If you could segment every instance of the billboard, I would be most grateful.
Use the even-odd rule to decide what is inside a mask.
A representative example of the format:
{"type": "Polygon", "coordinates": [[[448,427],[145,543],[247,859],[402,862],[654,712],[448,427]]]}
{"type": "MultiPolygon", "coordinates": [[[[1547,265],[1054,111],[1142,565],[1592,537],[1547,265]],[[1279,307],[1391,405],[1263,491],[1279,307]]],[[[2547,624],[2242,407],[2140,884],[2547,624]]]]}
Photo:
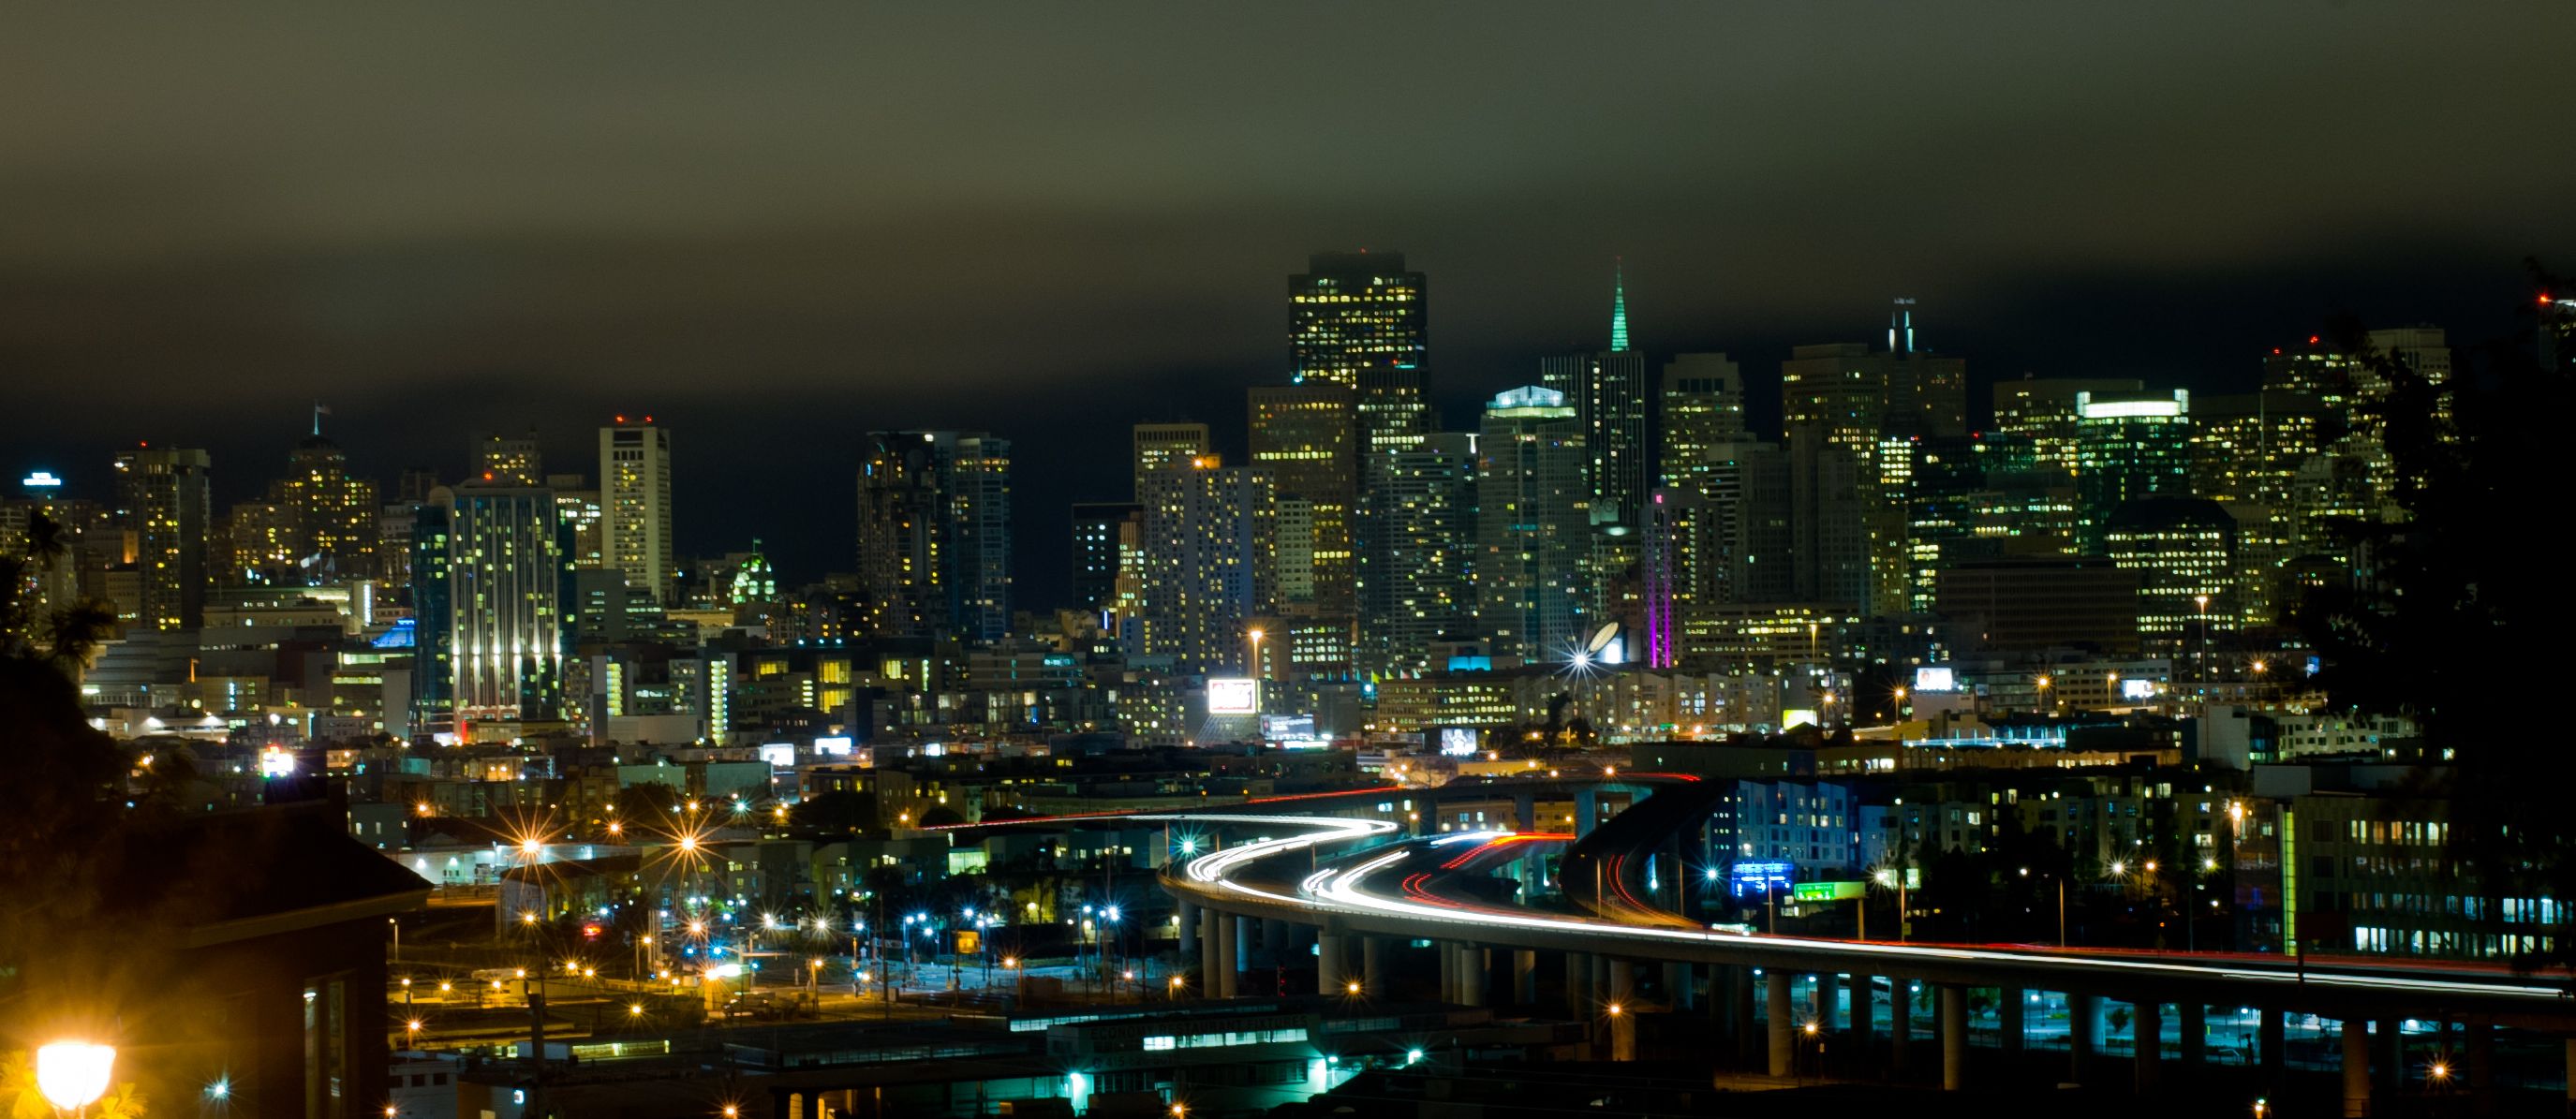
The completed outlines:
{"type": "Polygon", "coordinates": [[[1438,729],[1438,750],[1441,755],[1455,757],[1468,757],[1480,752],[1479,732],[1474,728],[1449,727],[1438,729]]]}
{"type": "Polygon", "coordinates": [[[813,742],[814,752],[819,755],[842,756],[850,756],[854,749],[853,738],[846,736],[835,736],[831,737],[817,737],[813,742]]]}
{"type": "Polygon", "coordinates": [[[1783,710],[1780,726],[1782,730],[1803,725],[1818,725],[1818,714],[1814,709],[1795,708],[1783,710]]]}
{"type": "Polygon", "coordinates": [[[1258,711],[1258,681],[1250,678],[1210,678],[1207,683],[1207,710],[1210,715],[1249,715],[1258,711]]]}
{"type": "Polygon", "coordinates": [[[2126,678],[2120,682],[2121,697],[2126,700],[2150,700],[2155,697],[2157,686],[2155,681],[2147,679],[2126,678]]]}
{"type": "Polygon", "coordinates": [[[785,770],[795,768],[796,748],[792,742],[762,743],[758,748],[759,756],[775,769],[785,770]]]}
{"type": "Polygon", "coordinates": [[[1913,688],[1917,692],[1951,692],[1956,690],[1955,672],[1951,666],[1926,666],[1917,668],[1913,688]]]}

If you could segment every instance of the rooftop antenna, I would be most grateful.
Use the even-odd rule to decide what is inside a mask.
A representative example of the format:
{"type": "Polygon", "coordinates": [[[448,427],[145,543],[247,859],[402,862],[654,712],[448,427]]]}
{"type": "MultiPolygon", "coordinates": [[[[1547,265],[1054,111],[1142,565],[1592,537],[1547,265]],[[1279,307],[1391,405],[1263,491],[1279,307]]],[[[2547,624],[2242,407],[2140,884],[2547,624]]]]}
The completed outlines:
{"type": "Polygon", "coordinates": [[[318,400],[313,403],[312,413],[312,435],[318,437],[322,435],[321,422],[322,417],[331,413],[329,407],[318,400]]]}

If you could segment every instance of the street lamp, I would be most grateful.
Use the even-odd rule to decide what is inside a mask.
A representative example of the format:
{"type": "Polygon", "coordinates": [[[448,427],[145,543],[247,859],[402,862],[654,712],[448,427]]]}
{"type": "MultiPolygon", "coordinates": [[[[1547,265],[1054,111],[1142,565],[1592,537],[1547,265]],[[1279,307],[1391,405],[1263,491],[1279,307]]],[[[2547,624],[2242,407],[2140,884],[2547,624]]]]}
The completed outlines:
{"type": "Polygon", "coordinates": [[[57,1109],[78,1112],[99,1099],[109,1087],[115,1055],[114,1047],[79,1041],[60,1041],[38,1048],[36,1055],[36,1074],[40,1094],[57,1109]]]}

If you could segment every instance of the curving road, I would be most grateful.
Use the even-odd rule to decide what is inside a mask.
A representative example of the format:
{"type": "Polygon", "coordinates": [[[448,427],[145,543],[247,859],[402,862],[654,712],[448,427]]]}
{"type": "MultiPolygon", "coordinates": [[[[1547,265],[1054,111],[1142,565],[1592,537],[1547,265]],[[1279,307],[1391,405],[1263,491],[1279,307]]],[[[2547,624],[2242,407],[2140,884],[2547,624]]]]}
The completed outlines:
{"type": "Polygon", "coordinates": [[[1487,946],[1596,953],[1638,959],[1916,978],[1946,984],[2013,988],[2293,1010],[2332,1018],[2485,1015],[2502,1024],[2576,1034],[2576,1002],[2565,985],[2500,969],[2450,965],[2427,968],[2370,960],[2279,957],[1835,940],[1726,932],[1557,914],[1483,901],[1458,888],[1455,879],[1528,843],[1563,842],[1568,836],[1481,832],[1396,840],[1397,825],[1375,820],[1191,812],[1135,817],[1279,832],[1196,858],[1162,879],[1168,891],[1219,912],[1319,925],[1338,933],[1454,941],[1487,946]],[[1361,848],[1327,859],[1324,851],[1361,848]]]}

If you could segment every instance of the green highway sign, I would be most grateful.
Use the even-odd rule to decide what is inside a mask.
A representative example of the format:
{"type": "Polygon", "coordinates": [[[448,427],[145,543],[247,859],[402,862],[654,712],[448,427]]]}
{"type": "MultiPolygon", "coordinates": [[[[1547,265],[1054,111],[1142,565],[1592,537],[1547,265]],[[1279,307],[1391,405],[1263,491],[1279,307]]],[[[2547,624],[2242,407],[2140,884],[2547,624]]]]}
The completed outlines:
{"type": "Polygon", "coordinates": [[[1792,888],[1793,900],[1827,902],[1862,898],[1865,893],[1865,883],[1860,881],[1796,882],[1792,888]]]}

